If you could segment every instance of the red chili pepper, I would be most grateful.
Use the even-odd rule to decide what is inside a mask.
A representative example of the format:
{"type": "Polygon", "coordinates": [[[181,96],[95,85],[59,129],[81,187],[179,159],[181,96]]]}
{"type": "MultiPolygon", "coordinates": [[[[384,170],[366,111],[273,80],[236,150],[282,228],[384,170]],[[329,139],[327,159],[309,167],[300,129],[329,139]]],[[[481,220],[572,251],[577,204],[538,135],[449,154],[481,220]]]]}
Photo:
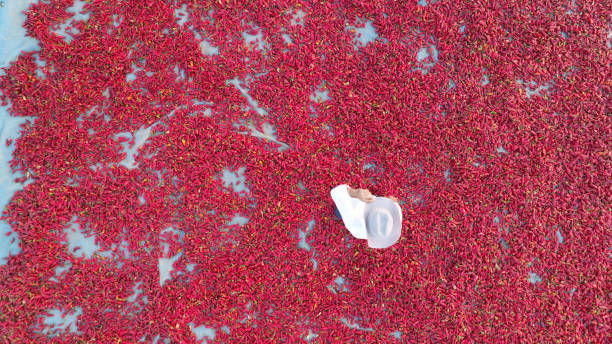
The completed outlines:
{"type": "MultiPolygon", "coordinates": [[[[23,124],[10,167],[35,180],[8,204],[4,216],[19,235],[22,252],[11,257],[6,269],[20,269],[19,274],[7,273],[7,285],[16,284],[2,298],[10,300],[30,292],[40,304],[30,295],[18,323],[32,322],[25,314],[39,314],[67,294],[84,306],[78,322],[80,340],[135,341],[152,332],[181,343],[191,336],[186,320],[215,327],[220,338],[231,340],[269,338],[269,330],[281,323],[275,338],[302,340],[309,327],[324,341],[345,341],[353,335],[369,342],[383,342],[396,328],[415,341],[521,341],[525,338],[603,341],[597,326],[605,323],[597,298],[604,274],[587,281],[583,274],[597,264],[584,261],[585,251],[597,261],[608,248],[596,244],[601,223],[601,174],[605,167],[605,127],[598,74],[602,69],[601,41],[586,39],[572,41],[540,29],[558,21],[566,9],[552,8],[554,19],[537,6],[483,7],[476,13],[461,3],[431,2],[425,7],[410,2],[347,6],[339,3],[308,4],[309,25],[291,28],[283,7],[238,3],[213,9],[214,24],[204,6],[188,5],[191,15],[182,30],[200,29],[222,52],[204,64],[191,35],[172,30],[174,7],[146,7],[136,12],[110,4],[86,5],[98,14],[87,20],[92,34],[105,28],[114,13],[125,13],[124,25],[101,39],[81,32],[70,45],[37,29],[69,18],[62,8],[49,4],[32,5],[25,26],[39,38],[48,67],[44,81],[29,77],[37,69],[32,54],[23,54],[0,78],[0,88],[20,115],[36,115],[37,121],[23,124]],[[346,232],[342,226],[330,226],[326,196],[331,186],[346,181],[375,189],[382,194],[400,192],[417,203],[403,205],[403,238],[389,250],[368,250],[364,242],[345,247],[346,232]],[[122,269],[101,259],[71,258],[67,253],[65,227],[76,213],[104,252],[119,244],[124,230],[128,235],[130,258],[124,257],[122,269]],[[260,132],[264,121],[253,111],[244,112],[241,107],[253,108],[239,90],[224,83],[235,76],[245,81],[249,96],[268,112],[266,121],[275,125],[277,139],[292,148],[279,152],[276,144],[235,133],[234,122],[251,119],[260,132]],[[125,157],[114,135],[156,125],[136,159],[139,167],[132,170],[111,166],[125,157]],[[389,43],[363,46],[357,54],[343,24],[354,16],[373,19],[377,33],[389,43]],[[134,333],[120,330],[128,327],[119,301],[133,285],[130,276],[143,276],[142,288],[150,303],[135,316],[134,333]],[[189,274],[184,259],[175,262],[170,280],[160,289],[158,263],[151,249],[165,243],[199,267],[189,274]],[[229,160],[246,169],[249,191],[229,192],[218,176],[229,160]],[[57,252],[75,265],[51,293],[42,292],[40,271],[53,271],[57,252]],[[140,71],[129,87],[142,87],[137,94],[126,88],[127,48],[135,42],[131,58],[145,57],[146,63],[134,62],[156,73],[150,77],[140,71]],[[241,35],[245,28],[266,33],[270,43],[262,53],[245,48],[241,35]],[[296,250],[294,226],[301,226],[314,217],[317,226],[306,235],[312,251],[296,250]],[[515,81],[519,78],[543,85],[555,79],[556,88],[527,98],[515,81]],[[307,98],[323,79],[334,97],[310,111],[307,98]],[[218,327],[245,319],[244,312],[229,312],[238,302],[254,301],[248,321],[226,335],[218,327]],[[362,312],[361,326],[375,327],[373,332],[351,329],[338,320],[356,311],[362,312]],[[231,225],[229,233],[218,232],[218,223],[227,223],[236,212],[250,218],[247,226],[231,225]],[[96,111],[77,124],[73,116],[101,100],[109,121],[96,111]],[[349,291],[332,294],[326,287],[339,274],[351,282],[349,291]],[[549,229],[552,223],[573,229],[562,246],[549,229]],[[185,230],[182,246],[175,235],[159,236],[169,222],[185,230]],[[557,290],[563,283],[594,292],[575,292],[570,303],[557,290]],[[166,66],[179,65],[194,82],[177,81],[166,66]],[[210,101],[211,118],[202,116],[191,99],[210,101]],[[429,56],[419,70],[413,54],[426,46],[429,56]],[[581,69],[564,81],[556,75],[574,65],[581,69]],[[457,32],[456,25],[480,23],[478,31],[457,32]],[[296,43],[289,47],[275,37],[288,32],[296,43]],[[527,279],[532,268],[543,281],[532,287],[527,279]],[[437,177],[450,167],[453,173],[450,183],[437,177]],[[308,187],[296,199],[294,190],[299,181],[308,187]],[[497,156],[494,151],[501,142],[510,155],[497,156]],[[111,100],[102,99],[98,92],[110,86],[111,100]],[[376,170],[362,171],[364,160],[379,166],[376,170]],[[485,67],[490,83],[484,89],[480,82],[485,67]],[[498,226],[490,225],[495,209],[500,219],[498,226]],[[496,241],[502,237],[508,242],[508,253],[496,241]],[[275,313],[267,314],[263,303],[274,305],[275,313]],[[450,93],[445,90],[451,78],[457,86],[450,93]],[[433,61],[433,44],[439,51],[439,61],[433,61]],[[139,193],[148,201],[134,206],[139,193]],[[334,137],[321,130],[333,126],[334,137]],[[310,320],[309,324],[295,324],[295,319],[310,320]],[[176,109],[171,119],[160,115],[176,109]],[[410,328],[396,325],[410,319],[410,328]],[[495,316],[514,313],[513,319],[495,316]],[[215,303],[201,300],[207,294],[215,303]],[[91,323],[105,324],[97,330],[91,323]]],[[[583,18],[563,29],[585,39],[585,32],[607,30],[595,4],[581,7],[583,18]]]]}

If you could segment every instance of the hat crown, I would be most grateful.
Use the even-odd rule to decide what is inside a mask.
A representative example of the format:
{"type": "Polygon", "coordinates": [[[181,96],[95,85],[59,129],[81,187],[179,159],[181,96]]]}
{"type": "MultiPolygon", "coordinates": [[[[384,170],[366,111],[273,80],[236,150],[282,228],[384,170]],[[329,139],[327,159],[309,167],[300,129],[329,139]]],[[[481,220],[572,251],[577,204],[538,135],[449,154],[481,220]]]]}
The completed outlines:
{"type": "Polygon", "coordinates": [[[386,248],[394,244],[398,240],[401,235],[401,211],[397,203],[390,199],[383,197],[376,197],[375,201],[366,206],[365,222],[368,242],[368,245],[373,248],[386,248]]]}
{"type": "Polygon", "coordinates": [[[393,217],[387,209],[378,207],[371,210],[372,211],[368,214],[367,223],[367,228],[371,235],[375,237],[384,238],[391,234],[393,229],[393,217]]]}

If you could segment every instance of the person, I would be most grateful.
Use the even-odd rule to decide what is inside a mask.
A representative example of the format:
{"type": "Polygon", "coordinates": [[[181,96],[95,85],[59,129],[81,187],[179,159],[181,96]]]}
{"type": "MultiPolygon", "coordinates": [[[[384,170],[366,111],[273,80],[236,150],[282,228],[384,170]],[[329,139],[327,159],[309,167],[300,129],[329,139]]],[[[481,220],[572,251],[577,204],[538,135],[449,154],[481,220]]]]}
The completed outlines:
{"type": "Polygon", "coordinates": [[[346,227],[353,236],[358,239],[367,239],[369,247],[374,248],[381,249],[390,247],[398,241],[401,235],[402,217],[402,211],[397,199],[393,196],[383,197],[375,197],[368,189],[354,189],[346,184],[342,184],[333,188],[330,192],[333,201],[335,205],[334,209],[336,214],[343,222],[346,227]]]}

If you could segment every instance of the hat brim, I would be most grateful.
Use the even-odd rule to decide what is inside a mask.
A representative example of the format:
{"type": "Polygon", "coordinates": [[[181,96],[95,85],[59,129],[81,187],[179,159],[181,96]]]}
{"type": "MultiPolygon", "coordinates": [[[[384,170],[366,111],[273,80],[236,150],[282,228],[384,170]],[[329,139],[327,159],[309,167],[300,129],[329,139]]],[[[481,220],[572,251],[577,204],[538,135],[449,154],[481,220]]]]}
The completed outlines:
{"type": "Polygon", "coordinates": [[[386,197],[375,197],[374,202],[366,203],[364,215],[366,219],[369,213],[373,208],[382,207],[388,210],[391,214],[393,223],[392,230],[392,234],[388,237],[382,240],[368,236],[368,246],[372,248],[378,248],[380,249],[389,247],[396,243],[401,235],[402,218],[402,214],[396,202],[386,197]]]}

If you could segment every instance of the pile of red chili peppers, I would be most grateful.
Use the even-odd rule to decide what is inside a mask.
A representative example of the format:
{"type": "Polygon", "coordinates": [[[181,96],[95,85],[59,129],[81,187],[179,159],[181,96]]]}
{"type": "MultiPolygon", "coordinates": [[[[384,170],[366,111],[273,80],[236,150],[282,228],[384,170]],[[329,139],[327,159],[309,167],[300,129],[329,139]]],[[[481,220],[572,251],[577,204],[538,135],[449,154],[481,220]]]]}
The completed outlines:
{"type": "Polygon", "coordinates": [[[26,32],[40,42],[40,52],[23,52],[0,77],[0,95],[12,116],[30,116],[16,140],[11,166],[24,186],[4,209],[3,218],[18,235],[20,251],[0,267],[0,343],[236,342],[389,343],[509,342],[558,343],[581,342],[602,343],[610,339],[611,223],[610,9],[605,1],[557,0],[320,1],[266,0],[166,1],[90,0],[83,6],[90,18],[73,22],[70,42],[53,30],[71,18],[72,0],[38,2],[27,9],[26,32]],[[403,222],[401,241],[386,250],[369,249],[365,241],[354,239],[334,214],[329,190],[344,183],[401,199],[403,222]],[[100,248],[92,255],[77,255],[68,248],[66,229],[74,224],[100,248]],[[54,308],[67,317],[80,307],[73,328],[45,329],[45,319],[54,308]],[[238,193],[222,179],[224,169],[244,175],[246,189],[238,193]],[[161,282],[160,259],[173,257],[171,275],[161,282]],[[138,147],[133,167],[119,163],[128,156],[123,146],[138,147]],[[198,338],[193,329],[202,325],[215,331],[214,337],[198,338]],[[374,28],[377,38],[363,43],[365,23],[374,28]],[[143,128],[150,132],[140,147],[132,137],[143,128]],[[267,138],[249,135],[268,126],[276,131],[267,138]],[[246,225],[231,222],[236,214],[248,219],[246,225]],[[182,8],[186,15],[179,21],[174,12],[182,8]],[[217,55],[201,46],[217,47],[217,55]],[[38,67],[34,54],[47,65],[38,67]],[[132,139],[116,135],[130,132],[132,139]],[[70,266],[57,275],[57,267],[70,266]]]}

